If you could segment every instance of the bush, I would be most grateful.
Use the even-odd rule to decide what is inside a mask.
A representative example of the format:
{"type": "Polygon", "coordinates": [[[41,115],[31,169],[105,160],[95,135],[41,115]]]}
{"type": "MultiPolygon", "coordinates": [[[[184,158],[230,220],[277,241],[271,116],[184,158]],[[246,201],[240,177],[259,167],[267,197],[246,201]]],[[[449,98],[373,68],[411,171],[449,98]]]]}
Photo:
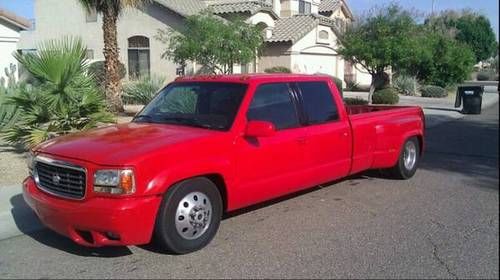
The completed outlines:
{"type": "Polygon", "coordinates": [[[264,72],[267,73],[291,73],[291,70],[289,68],[282,66],[276,66],[274,67],[265,69],[264,72]]]}
{"type": "Polygon", "coordinates": [[[439,98],[443,98],[448,96],[448,93],[446,89],[438,86],[424,86],[423,88],[422,86],[421,93],[422,97],[439,98]]]}
{"type": "Polygon", "coordinates": [[[102,123],[114,122],[113,116],[105,111],[105,103],[92,78],[87,75],[87,65],[85,61],[85,54],[86,48],[81,41],[69,38],[59,40],[48,41],[39,46],[37,53],[15,54],[16,59],[42,84],[37,87],[20,87],[16,94],[8,98],[7,103],[16,107],[20,111],[15,123],[5,130],[4,138],[7,142],[23,144],[26,148],[31,147],[51,138],[72,132],[89,129],[97,126],[102,123]]]}
{"type": "Polygon", "coordinates": [[[132,81],[124,84],[123,91],[123,97],[124,103],[129,104],[140,104],[145,105],[149,103],[154,97],[159,90],[164,86],[165,82],[165,78],[154,76],[150,77],[144,77],[137,81],[132,81]]]}
{"type": "Polygon", "coordinates": [[[360,87],[359,83],[358,83],[354,81],[346,81],[346,85],[345,90],[348,91],[360,91],[360,87]]]}
{"type": "Polygon", "coordinates": [[[344,98],[344,103],[347,105],[367,105],[368,103],[368,101],[361,98],[344,98]]]}
{"type": "Polygon", "coordinates": [[[399,96],[396,89],[392,88],[384,88],[386,89],[379,90],[374,93],[372,99],[372,103],[375,104],[397,104],[399,101],[399,96]]]}
{"type": "Polygon", "coordinates": [[[16,106],[8,103],[8,97],[10,96],[5,93],[0,92],[0,132],[10,127],[14,124],[17,119],[19,115],[19,111],[16,106]]]}
{"type": "Polygon", "coordinates": [[[331,77],[335,84],[341,96],[343,96],[343,81],[340,79],[336,77],[332,76],[331,77]]]}
{"type": "Polygon", "coordinates": [[[419,87],[417,78],[412,76],[400,75],[393,80],[393,84],[394,88],[398,91],[398,93],[408,96],[414,96],[417,94],[418,90],[419,87]]]}
{"type": "MultiPolygon", "coordinates": [[[[104,61],[97,61],[92,63],[88,66],[87,73],[91,75],[92,75],[97,84],[100,88],[104,88],[105,84],[105,72],[104,61]]],[[[119,63],[119,71],[120,79],[123,79],[126,75],[126,69],[124,64],[120,62],[119,63]]]]}

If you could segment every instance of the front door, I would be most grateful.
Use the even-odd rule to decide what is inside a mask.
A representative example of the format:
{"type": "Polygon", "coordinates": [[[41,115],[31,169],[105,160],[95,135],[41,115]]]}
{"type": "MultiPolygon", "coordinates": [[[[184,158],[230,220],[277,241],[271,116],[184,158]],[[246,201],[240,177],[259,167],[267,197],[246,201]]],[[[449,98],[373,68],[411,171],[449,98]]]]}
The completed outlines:
{"type": "Polygon", "coordinates": [[[297,111],[297,103],[288,83],[261,84],[256,90],[247,113],[247,120],[259,120],[272,122],[278,131],[272,136],[266,137],[250,138],[243,136],[237,141],[237,184],[238,188],[234,194],[237,206],[242,207],[291,192],[297,189],[303,177],[305,166],[304,160],[305,128],[301,127],[297,111]]]}

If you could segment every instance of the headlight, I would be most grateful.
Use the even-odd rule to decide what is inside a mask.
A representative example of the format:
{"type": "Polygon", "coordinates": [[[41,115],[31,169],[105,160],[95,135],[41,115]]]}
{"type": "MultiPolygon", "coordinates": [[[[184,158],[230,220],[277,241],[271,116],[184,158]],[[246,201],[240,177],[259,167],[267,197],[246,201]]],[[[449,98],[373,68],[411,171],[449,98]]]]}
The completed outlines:
{"type": "Polygon", "coordinates": [[[133,171],[128,169],[124,170],[109,169],[107,170],[99,170],[95,172],[94,177],[94,192],[114,194],[131,194],[135,192],[135,180],[134,176],[133,171]]]}

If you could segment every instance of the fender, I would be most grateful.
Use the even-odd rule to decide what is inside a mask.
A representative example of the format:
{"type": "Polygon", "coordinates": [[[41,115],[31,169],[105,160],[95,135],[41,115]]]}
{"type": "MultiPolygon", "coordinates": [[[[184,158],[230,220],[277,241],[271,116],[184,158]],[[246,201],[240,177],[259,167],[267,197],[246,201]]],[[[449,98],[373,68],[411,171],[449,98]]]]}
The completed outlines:
{"type": "MultiPolygon", "coordinates": [[[[218,157],[210,157],[212,158],[198,159],[191,161],[187,161],[179,163],[164,169],[163,171],[155,175],[147,184],[144,195],[163,195],[170,187],[176,183],[191,178],[211,174],[216,174],[222,177],[226,186],[229,186],[233,176],[231,176],[232,167],[231,160],[218,157]]],[[[230,192],[229,187],[225,190],[229,201],[230,192]]]]}

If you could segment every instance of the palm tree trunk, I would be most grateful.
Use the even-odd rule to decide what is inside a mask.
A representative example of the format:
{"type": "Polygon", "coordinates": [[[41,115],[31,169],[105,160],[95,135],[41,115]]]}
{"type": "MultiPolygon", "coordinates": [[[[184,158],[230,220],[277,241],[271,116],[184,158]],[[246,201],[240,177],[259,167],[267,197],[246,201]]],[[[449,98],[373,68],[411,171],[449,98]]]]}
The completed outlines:
{"type": "Polygon", "coordinates": [[[121,88],[119,72],[119,53],[117,39],[117,25],[118,15],[109,9],[103,12],[103,24],[102,26],[103,30],[105,66],[106,69],[105,74],[105,94],[109,109],[113,112],[123,112],[124,110],[121,95],[121,88]]]}

